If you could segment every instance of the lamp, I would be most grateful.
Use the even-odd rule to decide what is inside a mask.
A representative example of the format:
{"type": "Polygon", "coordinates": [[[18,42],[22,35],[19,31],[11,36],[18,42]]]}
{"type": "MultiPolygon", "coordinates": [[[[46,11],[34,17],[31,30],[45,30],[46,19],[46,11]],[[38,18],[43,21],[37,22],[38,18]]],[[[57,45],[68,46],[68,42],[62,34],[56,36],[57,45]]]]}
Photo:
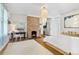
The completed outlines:
{"type": "Polygon", "coordinates": [[[46,25],[48,15],[48,11],[46,6],[44,4],[41,8],[40,13],[40,23],[44,25],[46,25]]]}
{"type": "Polygon", "coordinates": [[[44,5],[43,5],[40,10],[40,25],[41,23],[40,28],[41,29],[40,32],[42,35],[44,31],[44,28],[42,27],[46,26],[47,19],[48,15],[48,11],[46,6],[44,5]]]}
{"type": "Polygon", "coordinates": [[[41,18],[47,18],[48,14],[48,11],[46,6],[44,4],[41,8],[41,18]]]}

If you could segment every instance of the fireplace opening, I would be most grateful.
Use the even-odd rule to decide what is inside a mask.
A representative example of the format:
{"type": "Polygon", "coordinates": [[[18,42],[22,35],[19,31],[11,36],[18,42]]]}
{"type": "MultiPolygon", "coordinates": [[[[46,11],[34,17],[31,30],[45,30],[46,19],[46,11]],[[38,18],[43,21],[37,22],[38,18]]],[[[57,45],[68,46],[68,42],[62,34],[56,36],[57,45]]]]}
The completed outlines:
{"type": "Polygon", "coordinates": [[[32,38],[36,38],[37,36],[37,32],[36,31],[32,31],[31,34],[32,38]]]}

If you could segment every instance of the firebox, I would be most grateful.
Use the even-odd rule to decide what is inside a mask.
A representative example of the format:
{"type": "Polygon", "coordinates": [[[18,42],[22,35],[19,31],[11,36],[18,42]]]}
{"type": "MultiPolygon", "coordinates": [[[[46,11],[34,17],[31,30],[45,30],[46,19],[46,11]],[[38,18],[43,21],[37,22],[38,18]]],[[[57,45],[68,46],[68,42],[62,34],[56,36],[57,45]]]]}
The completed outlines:
{"type": "Polygon", "coordinates": [[[36,31],[32,31],[31,34],[32,38],[36,38],[37,36],[37,32],[36,31]]]}

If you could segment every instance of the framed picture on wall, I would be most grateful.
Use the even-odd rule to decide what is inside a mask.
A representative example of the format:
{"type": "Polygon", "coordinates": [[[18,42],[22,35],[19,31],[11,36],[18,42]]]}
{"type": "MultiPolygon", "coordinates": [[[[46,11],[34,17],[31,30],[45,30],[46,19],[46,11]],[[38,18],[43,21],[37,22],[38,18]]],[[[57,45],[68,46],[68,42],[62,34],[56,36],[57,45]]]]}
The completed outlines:
{"type": "Polygon", "coordinates": [[[75,15],[71,15],[64,17],[64,28],[79,28],[79,14],[73,14],[75,15]]]}

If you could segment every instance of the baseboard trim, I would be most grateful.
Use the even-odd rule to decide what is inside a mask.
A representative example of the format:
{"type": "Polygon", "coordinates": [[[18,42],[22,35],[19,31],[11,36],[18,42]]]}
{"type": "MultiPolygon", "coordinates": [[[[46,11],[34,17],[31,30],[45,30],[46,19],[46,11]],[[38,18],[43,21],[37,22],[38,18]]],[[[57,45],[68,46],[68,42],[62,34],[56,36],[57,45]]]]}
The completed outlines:
{"type": "Polygon", "coordinates": [[[1,49],[0,47],[0,55],[2,55],[4,50],[5,50],[9,42],[8,40],[1,49]]]}

